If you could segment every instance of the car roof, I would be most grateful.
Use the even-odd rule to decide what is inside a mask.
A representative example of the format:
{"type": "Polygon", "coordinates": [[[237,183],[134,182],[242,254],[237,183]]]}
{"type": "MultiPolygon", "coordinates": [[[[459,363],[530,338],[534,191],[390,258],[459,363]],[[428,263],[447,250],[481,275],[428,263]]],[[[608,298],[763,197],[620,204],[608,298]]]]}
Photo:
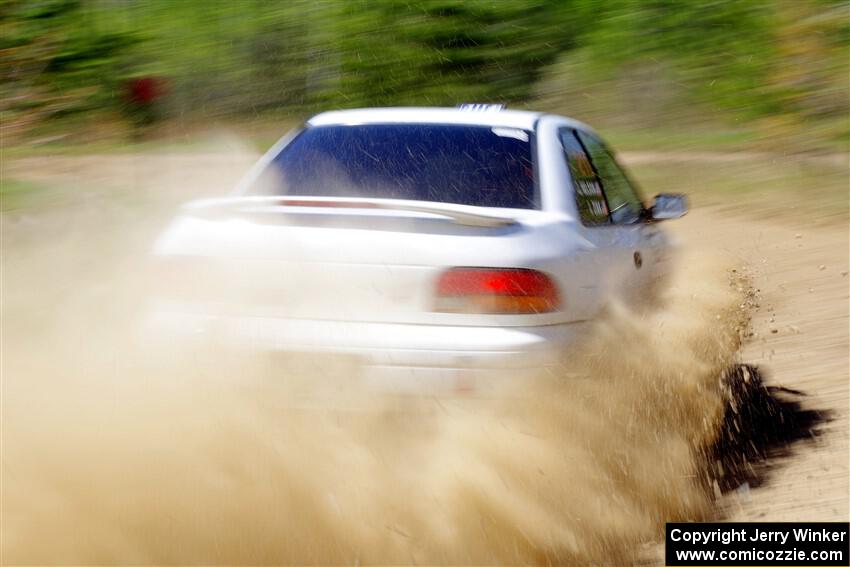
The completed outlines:
{"type": "Polygon", "coordinates": [[[533,130],[536,122],[544,113],[530,111],[495,109],[476,110],[456,108],[412,107],[399,107],[395,108],[376,108],[333,111],[325,112],[315,116],[308,121],[309,126],[320,126],[350,124],[411,123],[458,124],[516,128],[533,130]]]}

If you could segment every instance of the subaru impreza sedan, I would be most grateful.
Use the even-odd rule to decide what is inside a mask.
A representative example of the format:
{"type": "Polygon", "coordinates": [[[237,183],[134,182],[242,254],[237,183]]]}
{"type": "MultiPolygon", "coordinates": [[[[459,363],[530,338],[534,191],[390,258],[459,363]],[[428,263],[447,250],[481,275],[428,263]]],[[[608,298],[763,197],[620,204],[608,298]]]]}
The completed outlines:
{"type": "Polygon", "coordinates": [[[160,336],[202,338],[226,345],[323,359],[326,354],[341,355],[362,364],[377,383],[401,389],[433,386],[475,388],[495,376],[555,366],[613,297],[630,303],[651,294],[668,269],[671,244],[658,222],[684,215],[687,206],[683,195],[660,195],[647,207],[633,182],[598,135],[586,125],[561,116],[482,105],[453,108],[395,108],[334,111],[319,114],[274,145],[247,174],[232,195],[188,203],[155,244],[154,257],[163,275],[152,319],[160,336]]]}

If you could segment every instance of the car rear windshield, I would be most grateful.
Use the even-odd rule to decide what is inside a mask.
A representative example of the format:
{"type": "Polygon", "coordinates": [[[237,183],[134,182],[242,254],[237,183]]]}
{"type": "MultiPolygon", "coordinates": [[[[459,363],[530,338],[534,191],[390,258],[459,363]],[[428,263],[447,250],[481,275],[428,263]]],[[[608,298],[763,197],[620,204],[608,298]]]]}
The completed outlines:
{"type": "Polygon", "coordinates": [[[372,124],[307,127],[273,161],[272,173],[276,173],[270,193],[303,196],[358,197],[418,200],[490,207],[535,209],[536,205],[532,151],[533,133],[522,129],[481,126],[430,124],[372,124]]]}

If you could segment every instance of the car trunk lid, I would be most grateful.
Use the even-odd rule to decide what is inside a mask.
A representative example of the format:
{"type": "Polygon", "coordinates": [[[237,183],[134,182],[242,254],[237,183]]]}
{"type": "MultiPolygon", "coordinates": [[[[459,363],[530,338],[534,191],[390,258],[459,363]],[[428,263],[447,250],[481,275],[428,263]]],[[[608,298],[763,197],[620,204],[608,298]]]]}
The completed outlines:
{"type": "MultiPolygon", "coordinates": [[[[479,324],[493,316],[469,314],[438,313],[435,307],[437,283],[445,269],[456,266],[486,266],[499,262],[499,239],[525,238],[533,228],[528,220],[541,212],[482,208],[462,205],[378,199],[307,197],[242,197],[202,201],[185,207],[186,214],[175,222],[157,246],[157,255],[170,272],[159,286],[166,296],[185,303],[202,304],[232,314],[298,318],[389,322],[479,324]]],[[[507,315],[504,324],[527,324],[529,316],[507,315]]]]}

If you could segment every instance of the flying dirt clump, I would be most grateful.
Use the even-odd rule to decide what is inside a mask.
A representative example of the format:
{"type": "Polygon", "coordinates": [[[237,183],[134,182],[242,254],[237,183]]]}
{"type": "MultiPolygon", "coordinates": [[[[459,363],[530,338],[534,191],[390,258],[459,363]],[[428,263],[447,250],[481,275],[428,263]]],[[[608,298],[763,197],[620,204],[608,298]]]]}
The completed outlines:
{"type": "Polygon", "coordinates": [[[141,341],[134,329],[144,305],[143,262],[130,261],[121,244],[143,241],[122,222],[100,223],[95,230],[63,218],[77,229],[74,239],[26,238],[26,226],[4,232],[2,557],[7,563],[233,563],[418,563],[441,564],[504,563],[618,564],[632,562],[639,545],[657,540],[665,521],[702,518],[710,511],[710,492],[704,487],[701,450],[713,441],[724,408],[718,379],[738,348],[739,297],[726,286],[724,265],[696,251],[687,252],[660,310],[635,312],[616,303],[556,372],[521,377],[491,399],[396,398],[350,388],[356,412],[317,405],[306,409],[289,404],[287,382],[321,384],[328,376],[271,364],[268,359],[216,351],[153,348],[141,341]]]}

